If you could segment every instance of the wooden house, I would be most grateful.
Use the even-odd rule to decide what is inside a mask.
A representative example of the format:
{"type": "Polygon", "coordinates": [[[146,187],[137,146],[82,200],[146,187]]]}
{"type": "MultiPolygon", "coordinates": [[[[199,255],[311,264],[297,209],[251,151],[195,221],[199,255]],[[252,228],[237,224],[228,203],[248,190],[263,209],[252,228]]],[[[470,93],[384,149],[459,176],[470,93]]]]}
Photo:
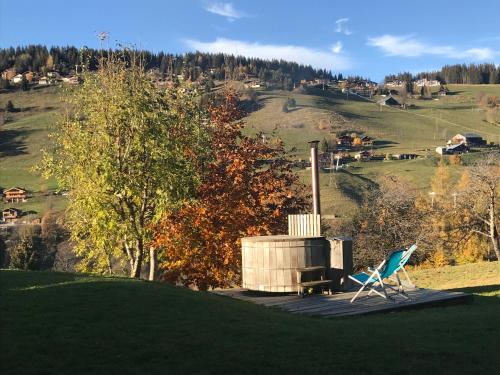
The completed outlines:
{"type": "Polygon", "coordinates": [[[352,138],[350,135],[343,135],[338,137],[337,136],[336,142],[337,140],[337,145],[339,145],[345,147],[351,147],[353,139],[352,138]]]}
{"type": "Polygon", "coordinates": [[[8,202],[14,203],[25,202],[27,198],[27,191],[24,189],[18,187],[14,187],[9,189],[5,189],[3,192],[5,200],[8,202]]]}
{"type": "Polygon", "coordinates": [[[370,152],[366,151],[362,151],[356,154],[355,154],[354,158],[358,161],[366,161],[371,160],[372,156],[372,155],[370,152]]]}
{"type": "Polygon", "coordinates": [[[461,144],[457,144],[446,147],[440,147],[436,148],[436,152],[439,154],[444,155],[455,155],[469,152],[469,147],[464,143],[459,143],[461,144]]]}
{"type": "Polygon", "coordinates": [[[361,138],[361,142],[363,146],[373,146],[373,142],[374,140],[373,138],[368,136],[365,136],[361,138]]]}
{"type": "Polygon", "coordinates": [[[448,141],[448,145],[454,145],[463,144],[467,146],[467,147],[476,146],[482,146],[486,144],[486,142],[482,137],[477,134],[473,133],[467,133],[463,134],[458,134],[453,137],[448,141]]]}
{"type": "Polygon", "coordinates": [[[400,106],[400,103],[391,95],[389,95],[389,96],[382,99],[377,102],[379,105],[388,106],[400,106]]]}
{"type": "Polygon", "coordinates": [[[14,78],[15,75],[16,77],[16,71],[13,67],[2,72],[2,75],[1,75],[4,80],[9,80],[9,81],[14,78]]]}
{"type": "Polygon", "coordinates": [[[2,218],[4,222],[14,222],[18,219],[19,219],[22,213],[22,211],[18,209],[14,208],[7,208],[2,211],[2,218]]]}

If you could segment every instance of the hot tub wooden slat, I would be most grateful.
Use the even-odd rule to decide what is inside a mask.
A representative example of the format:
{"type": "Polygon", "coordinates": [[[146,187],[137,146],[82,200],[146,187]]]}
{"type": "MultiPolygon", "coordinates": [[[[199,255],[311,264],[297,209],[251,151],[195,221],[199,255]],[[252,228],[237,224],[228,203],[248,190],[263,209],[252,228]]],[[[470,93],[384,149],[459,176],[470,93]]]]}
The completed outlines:
{"type": "Polygon", "coordinates": [[[327,260],[328,242],[322,237],[271,236],[251,237],[242,239],[242,273],[243,285],[246,289],[273,292],[293,292],[297,291],[296,269],[313,266],[326,266],[327,260]]]}

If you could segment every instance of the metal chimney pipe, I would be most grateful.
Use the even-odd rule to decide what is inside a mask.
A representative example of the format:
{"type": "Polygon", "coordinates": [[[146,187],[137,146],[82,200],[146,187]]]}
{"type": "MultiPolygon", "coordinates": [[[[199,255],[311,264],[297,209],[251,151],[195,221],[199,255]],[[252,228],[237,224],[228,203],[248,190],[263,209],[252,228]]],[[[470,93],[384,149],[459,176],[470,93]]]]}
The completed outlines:
{"type": "Polygon", "coordinates": [[[311,160],[312,182],[312,188],[313,210],[313,214],[320,214],[321,209],[320,208],[320,197],[319,176],[318,153],[318,147],[319,141],[315,140],[315,141],[308,142],[311,148],[311,160]]]}

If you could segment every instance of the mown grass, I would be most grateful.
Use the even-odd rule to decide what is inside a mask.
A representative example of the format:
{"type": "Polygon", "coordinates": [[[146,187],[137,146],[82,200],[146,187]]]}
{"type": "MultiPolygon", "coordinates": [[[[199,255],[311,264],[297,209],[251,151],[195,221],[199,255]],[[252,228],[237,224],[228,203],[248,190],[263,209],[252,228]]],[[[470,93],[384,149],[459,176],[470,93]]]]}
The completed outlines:
{"type": "MultiPolygon", "coordinates": [[[[11,271],[0,271],[1,346],[0,359],[3,374],[135,374],[142,373],[201,374],[353,374],[462,374],[495,373],[500,363],[498,352],[500,289],[497,279],[486,279],[482,282],[472,278],[474,301],[468,305],[456,305],[349,318],[323,319],[299,316],[236,300],[168,285],[123,279],[70,274],[11,271]]],[[[425,270],[425,279],[434,285],[447,278],[438,273],[425,270]]],[[[462,278],[462,286],[468,286],[468,273],[459,268],[451,268],[445,272],[450,275],[459,270],[455,278],[462,278]]],[[[481,276],[483,267],[495,267],[490,263],[473,265],[476,274],[481,276]]]]}

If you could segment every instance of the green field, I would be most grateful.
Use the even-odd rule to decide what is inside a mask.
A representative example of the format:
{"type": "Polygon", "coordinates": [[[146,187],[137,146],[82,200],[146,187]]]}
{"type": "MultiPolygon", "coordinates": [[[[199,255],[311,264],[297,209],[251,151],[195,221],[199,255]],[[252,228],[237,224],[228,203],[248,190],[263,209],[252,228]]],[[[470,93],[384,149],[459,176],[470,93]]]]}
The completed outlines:
{"type": "Polygon", "coordinates": [[[0,126],[0,190],[16,186],[28,189],[34,196],[24,203],[1,203],[0,208],[13,207],[26,211],[33,211],[38,215],[50,208],[61,209],[65,207],[66,198],[61,196],[55,196],[51,194],[57,187],[54,180],[45,181],[31,169],[41,160],[41,149],[48,147],[48,137],[49,129],[57,119],[58,113],[61,109],[60,95],[55,87],[40,90],[25,92],[19,91],[0,94],[0,108],[4,108],[8,100],[12,101],[18,112],[12,113],[2,113],[5,123],[0,126]]]}
{"type": "Polygon", "coordinates": [[[326,319],[299,316],[228,298],[169,285],[119,278],[105,278],[87,275],[13,271],[0,271],[0,316],[2,329],[0,359],[3,374],[130,374],[134,373],[209,374],[432,374],[467,374],[496,373],[500,364],[498,349],[500,298],[500,263],[494,262],[411,272],[419,286],[459,289],[474,293],[474,301],[467,305],[452,305],[357,317],[326,319]]]}
{"type": "MultiPolygon", "coordinates": [[[[309,89],[307,93],[288,92],[277,90],[257,90],[260,108],[246,116],[246,132],[253,134],[262,131],[266,132],[268,141],[280,137],[289,150],[295,147],[294,158],[308,159],[308,141],[315,139],[333,139],[333,132],[344,130],[356,130],[376,138],[376,152],[381,154],[405,152],[415,153],[427,157],[416,160],[354,163],[343,172],[332,176],[325,173],[321,174],[323,214],[349,218],[355,212],[364,192],[386,174],[400,176],[418,189],[427,190],[435,170],[436,160],[435,147],[444,145],[446,140],[457,133],[477,132],[489,140],[500,144],[500,126],[485,122],[485,113],[477,105],[478,96],[483,93],[500,96],[500,85],[449,85],[451,95],[434,100],[410,100],[416,107],[405,110],[382,108],[366,100],[351,95],[347,101],[345,95],[336,90],[309,89]],[[287,113],[282,111],[283,102],[293,97],[298,105],[287,113]],[[318,129],[320,121],[330,125],[324,129],[318,129]]],[[[53,192],[56,187],[54,181],[44,181],[30,170],[41,158],[40,150],[48,145],[48,129],[56,120],[62,106],[58,89],[53,87],[45,89],[27,92],[0,93],[0,109],[11,99],[20,112],[12,114],[1,113],[8,122],[0,126],[0,188],[8,188],[14,186],[24,187],[35,193],[35,198],[18,205],[4,204],[0,207],[12,206],[41,213],[48,207],[64,208],[66,197],[52,196],[47,203],[41,191],[53,192]]],[[[453,178],[458,178],[463,170],[463,166],[451,166],[453,178]]],[[[309,171],[300,171],[303,181],[309,183],[309,171]]],[[[475,159],[472,153],[467,159],[475,159]]]]}

